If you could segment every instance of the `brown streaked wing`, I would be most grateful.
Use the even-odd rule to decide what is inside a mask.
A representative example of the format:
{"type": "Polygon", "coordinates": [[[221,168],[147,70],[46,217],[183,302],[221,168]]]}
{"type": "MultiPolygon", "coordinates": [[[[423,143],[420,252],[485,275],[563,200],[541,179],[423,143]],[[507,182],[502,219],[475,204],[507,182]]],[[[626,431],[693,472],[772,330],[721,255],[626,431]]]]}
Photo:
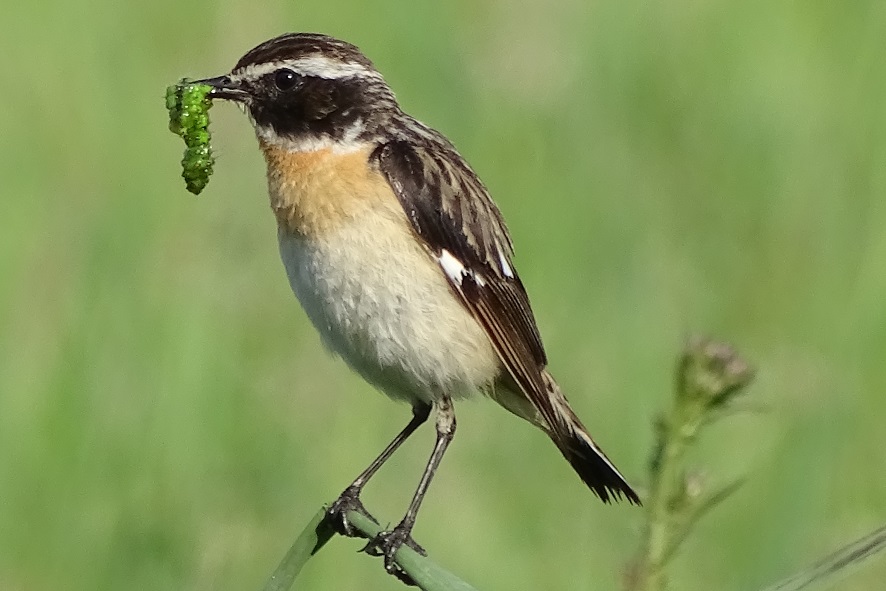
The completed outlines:
{"type": "Polygon", "coordinates": [[[541,373],[548,362],[525,290],[511,262],[512,245],[502,217],[479,178],[446,141],[427,146],[403,141],[389,142],[376,149],[371,157],[391,185],[417,235],[438,258],[446,250],[464,266],[465,270],[460,282],[447,275],[448,280],[467,308],[483,326],[508,371],[552,427],[560,422],[546,394],[546,387],[541,373]]]}

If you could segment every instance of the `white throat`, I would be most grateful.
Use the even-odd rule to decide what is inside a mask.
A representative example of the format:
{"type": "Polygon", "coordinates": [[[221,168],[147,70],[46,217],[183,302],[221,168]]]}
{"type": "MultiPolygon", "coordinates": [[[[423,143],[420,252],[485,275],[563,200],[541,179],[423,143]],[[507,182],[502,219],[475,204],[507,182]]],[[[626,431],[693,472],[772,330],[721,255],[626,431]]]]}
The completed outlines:
{"type": "Polygon", "coordinates": [[[343,154],[355,152],[366,148],[367,142],[358,138],[366,130],[362,120],[357,120],[349,127],[345,131],[341,138],[336,139],[326,134],[306,135],[302,137],[292,138],[278,135],[271,127],[255,126],[256,135],[261,142],[285,151],[303,153],[330,150],[334,153],[343,154]]]}

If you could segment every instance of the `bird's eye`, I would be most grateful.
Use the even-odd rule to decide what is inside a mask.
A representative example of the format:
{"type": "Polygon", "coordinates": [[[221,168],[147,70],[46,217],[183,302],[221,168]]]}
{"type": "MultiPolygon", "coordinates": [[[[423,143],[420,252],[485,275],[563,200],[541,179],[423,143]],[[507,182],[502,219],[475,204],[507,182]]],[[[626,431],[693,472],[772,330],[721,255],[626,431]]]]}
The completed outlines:
{"type": "Polygon", "coordinates": [[[281,91],[287,91],[293,88],[298,81],[298,75],[293,70],[286,68],[277,71],[274,75],[274,82],[276,87],[281,91]]]}

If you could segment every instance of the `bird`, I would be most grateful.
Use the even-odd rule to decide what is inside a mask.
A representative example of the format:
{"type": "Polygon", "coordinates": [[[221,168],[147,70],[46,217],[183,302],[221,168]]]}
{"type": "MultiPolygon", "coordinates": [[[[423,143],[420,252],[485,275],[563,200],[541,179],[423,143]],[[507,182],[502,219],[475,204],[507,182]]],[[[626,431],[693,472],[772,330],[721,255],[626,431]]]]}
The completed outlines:
{"type": "Polygon", "coordinates": [[[383,76],[356,45],[319,33],[286,33],[262,43],[245,53],[228,74],[198,81],[211,87],[208,97],[238,103],[250,119],[267,166],[267,183],[271,209],[276,219],[279,250],[291,288],[326,347],[378,390],[411,406],[412,415],[407,425],[328,509],[343,532],[354,535],[346,516],[352,510],[368,514],[359,497],[365,485],[392,454],[435,410],[436,442],[408,509],[399,524],[371,539],[367,551],[383,557],[388,573],[397,569],[393,554],[405,543],[422,550],[410,536],[423,498],[456,429],[454,401],[483,395],[544,431],[589,489],[604,502],[623,499],[640,506],[642,500],[594,441],[547,368],[548,361],[526,291],[513,262],[514,246],[502,215],[479,177],[447,137],[404,112],[383,76]]]}

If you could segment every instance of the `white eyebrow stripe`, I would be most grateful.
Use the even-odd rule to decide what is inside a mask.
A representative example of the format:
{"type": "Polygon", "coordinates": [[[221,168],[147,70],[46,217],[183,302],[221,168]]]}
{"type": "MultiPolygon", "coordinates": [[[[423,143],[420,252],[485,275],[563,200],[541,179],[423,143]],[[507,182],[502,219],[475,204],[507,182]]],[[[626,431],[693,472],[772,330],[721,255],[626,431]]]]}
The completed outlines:
{"type": "Polygon", "coordinates": [[[317,77],[325,79],[337,79],[355,76],[365,76],[381,78],[380,72],[355,62],[343,62],[320,55],[313,55],[307,57],[291,60],[283,60],[250,65],[232,74],[231,78],[235,81],[246,79],[256,79],[282,68],[289,68],[301,75],[317,77]]]}

